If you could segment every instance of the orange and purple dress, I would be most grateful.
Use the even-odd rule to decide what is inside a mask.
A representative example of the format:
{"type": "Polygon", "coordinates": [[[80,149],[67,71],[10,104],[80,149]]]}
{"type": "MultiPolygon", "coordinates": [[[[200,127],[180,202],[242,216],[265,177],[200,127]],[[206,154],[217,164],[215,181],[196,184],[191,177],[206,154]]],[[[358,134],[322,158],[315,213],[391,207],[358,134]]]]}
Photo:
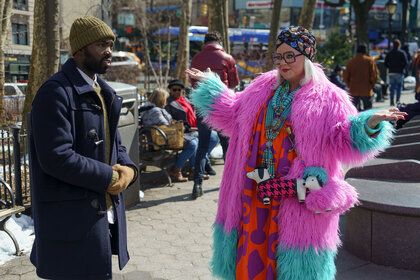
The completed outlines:
{"type": "MultiPolygon", "coordinates": [[[[278,234],[277,216],[279,209],[279,202],[273,199],[270,205],[264,205],[261,198],[257,195],[256,182],[248,179],[242,195],[242,207],[243,211],[242,215],[241,224],[238,234],[237,263],[236,272],[236,279],[263,280],[276,279],[276,258],[278,234]]],[[[262,164],[263,154],[267,143],[265,123],[266,111],[273,94],[259,110],[256,120],[254,124],[253,135],[247,157],[246,171],[248,172],[253,170],[255,166],[262,164]]],[[[276,172],[276,176],[279,177],[286,175],[290,168],[292,162],[296,155],[295,151],[289,152],[293,147],[284,128],[291,125],[287,119],[278,136],[273,141],[273,154],[276,172]]]]}

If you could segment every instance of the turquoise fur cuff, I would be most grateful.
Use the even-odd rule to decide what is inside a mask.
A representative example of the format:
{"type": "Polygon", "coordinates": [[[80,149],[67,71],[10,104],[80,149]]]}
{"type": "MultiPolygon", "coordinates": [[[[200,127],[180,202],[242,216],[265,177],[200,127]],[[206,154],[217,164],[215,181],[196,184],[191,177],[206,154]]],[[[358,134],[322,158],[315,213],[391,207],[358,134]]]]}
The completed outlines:
{"type": "Polygon", "coordinates": [[[230,279],[234,280],[236,277],[236,268],[237,246],[237,233],[236,229],[232,229],[230,234],[223,231],[223,226],[216,223],[214,225],[214,231],[213,238],[214,236],[213,249],[213,256],[210,263],[211,270],[213,275],[220,278],[225,279],[230,279]]]}
{"type": "Polygon", "coordinates": [[[280,245],[277,252],[277,280],[335,280],[336,268],[334,262],[336,251],[328,250],[320,250],[316,251],[312,248],[305,249],[301,250],[297,248],[287,248],[280,245]]]}
{"type": "Polygon", "coordinates": [[[390,142],[393,136],[394,128],[389,122],[385,121],[380,122],[378,126],[378,134],[374,137],[369,136],[366,132],[365,125],[372,114],[378,110],[369,110],[363,112],[356,116],[350,116],[349,120],[351,123],[350,136],[353,141],[352,146],[360,151],[360,153],[376,152],[385,150],[386,148],[390,146],[390,142]]]}
{"type": "Polygon", "coordinates": [[[210,111],[214,110],[212,105],[214,105],[216,99],[218,99],[223,91],[227,89],[223,83],[218,75],[212,72],[207,74],[208,78],[202,81],[198,82],[198,87],[192,91],[191,100],[197,109],[198,114],[202,116],[208,116],[210,111]]]}
{"type": "Polygon", "coordinates": [[[327,182],[328,175],[326,169],[325,169],[321,167],[307,167],[304,172],[303,179],[305,179],[309,176],[316,176],[321,183],[322,181],[322,185],[325,185],[327,182]]]}

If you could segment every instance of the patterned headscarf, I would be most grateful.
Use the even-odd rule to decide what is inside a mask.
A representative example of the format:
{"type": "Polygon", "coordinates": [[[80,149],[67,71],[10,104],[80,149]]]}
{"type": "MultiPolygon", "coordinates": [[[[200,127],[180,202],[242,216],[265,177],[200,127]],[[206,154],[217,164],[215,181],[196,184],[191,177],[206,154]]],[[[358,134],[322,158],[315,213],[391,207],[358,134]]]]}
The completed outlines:
{"type": "Polygon", "coordinates": [[[316,53],[316,39],[306,28],[299,26],[296,27],[292,26],[282,30],[277,38],[276,45],[276,49],[283,43],[287,44],[301,53],[307,57],[308,57],[312,62],[314,58],[316,53]]]}

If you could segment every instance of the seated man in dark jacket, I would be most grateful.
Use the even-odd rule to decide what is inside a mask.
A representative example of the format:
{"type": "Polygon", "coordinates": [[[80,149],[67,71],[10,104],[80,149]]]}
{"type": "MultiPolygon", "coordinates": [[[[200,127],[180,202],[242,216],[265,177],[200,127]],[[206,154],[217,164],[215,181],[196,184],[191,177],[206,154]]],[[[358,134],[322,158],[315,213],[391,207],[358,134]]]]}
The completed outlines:
{"type": "Polygon", "coordinates": [[[341,66],[337,64],[332,73],[331,73],[329,78],[332,83],[345,90],[348,90],[345,83],[342,79],[343,70],[342,66],[341,66]]]}

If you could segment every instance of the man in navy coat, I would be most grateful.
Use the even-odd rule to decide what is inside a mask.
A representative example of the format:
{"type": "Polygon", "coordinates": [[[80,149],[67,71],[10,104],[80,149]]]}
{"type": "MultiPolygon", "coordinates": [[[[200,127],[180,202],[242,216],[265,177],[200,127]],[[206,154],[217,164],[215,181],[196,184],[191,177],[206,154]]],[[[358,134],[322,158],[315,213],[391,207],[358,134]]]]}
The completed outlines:
{"type": "Polygon", "coordinates": [[[112,31],[105,23],[94,17],[83,17],[75,20],[70,30],[70,42],[73,57],[64,64],[62,70],[55,74],[41,86],[32,104],[30,133],[32,189],[32,211],[35,227],[35,239],[31,255],[31,261],[36,267],[37,275],[42,278],[53,279],[112,279],[111,254],[118,254],[119,268],[123,268],[129,259],[127,248],[125,206],[122,192],[137,178],[137,167],[129,158],[121,141],[117,127],[123,98],[116,95],[114,90],[95,74],[104,73],[110,64],[115,37],[112,31]]]}

